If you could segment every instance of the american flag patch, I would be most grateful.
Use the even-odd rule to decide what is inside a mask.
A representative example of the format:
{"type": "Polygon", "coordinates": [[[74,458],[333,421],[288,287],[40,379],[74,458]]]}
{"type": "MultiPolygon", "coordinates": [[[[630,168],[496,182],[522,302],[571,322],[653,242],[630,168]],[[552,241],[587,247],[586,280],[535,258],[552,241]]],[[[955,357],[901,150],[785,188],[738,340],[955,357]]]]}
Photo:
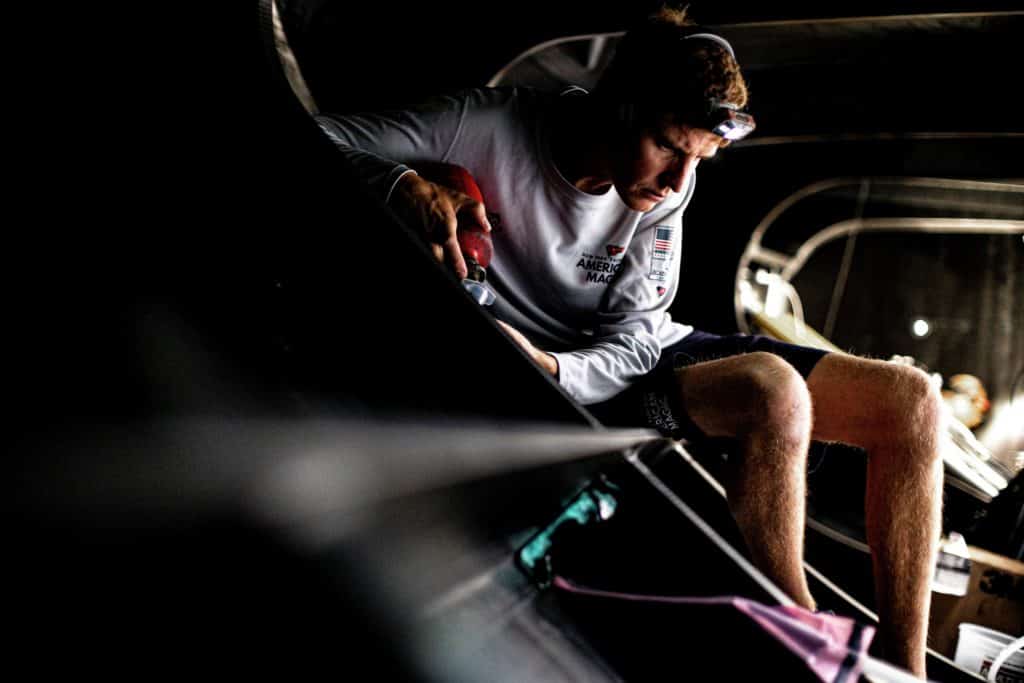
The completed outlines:
{"type": "Polygon", "coordinates": [[[667,255],[671,252],[672,244],[673,228],[669,227],[658,227],[655,230],[654,249],[655,255],[663,254],[667,255]]]}
{"type": "Polygon", "coordinates": [[[673,256],[673,238],[676,226],[667,225],[665,226],[656,226],[654,232],[654,238],[651,256],[651,266],[647,279],[665,283],[668,279],[668,273],[673,256]]]}

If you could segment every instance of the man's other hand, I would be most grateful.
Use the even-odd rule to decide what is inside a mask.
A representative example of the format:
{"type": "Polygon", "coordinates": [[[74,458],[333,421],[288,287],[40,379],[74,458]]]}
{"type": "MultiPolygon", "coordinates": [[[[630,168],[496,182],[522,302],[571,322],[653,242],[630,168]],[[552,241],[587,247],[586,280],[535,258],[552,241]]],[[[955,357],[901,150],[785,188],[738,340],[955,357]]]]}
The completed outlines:
{"type": "Polygon", "coordinates": [[[440,262],[447,262],[461,280],[467,277],[468,271],[457,238],[459,220],[469,220],[481,226],[485,231],[490,232],[491,228],[487,218],[484,204],[462,193],[427,180],[414,173],[406,173],[399,181],[391,200],[392,207],[411,226],[423,226],[435,257],[440,262]]]}
{"type": "Polygon", "coordinates": [[[524,335],[514,328],[503,321],[498,320],[496,321],[509,336],[522,348],[527,352],[534,361],[553,376],[557,377],[558,371],[558,363],[554,356],[534,346],[524,335]]]}

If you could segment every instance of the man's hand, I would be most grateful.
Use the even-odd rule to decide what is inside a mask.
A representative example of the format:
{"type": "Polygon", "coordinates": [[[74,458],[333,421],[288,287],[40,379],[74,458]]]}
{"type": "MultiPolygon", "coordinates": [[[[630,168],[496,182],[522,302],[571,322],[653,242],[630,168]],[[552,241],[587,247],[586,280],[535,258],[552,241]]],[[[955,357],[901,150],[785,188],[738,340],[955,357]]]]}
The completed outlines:
{"type": "Polygon", "coordinates": [[[398,214],[412,226],[421,225],[425,231],[435,257],[440,262],[447,261],[460,279],[466,278],[468,271],[457,238],[458,221],[466,218],[478,224],[487,232],[491,231],[484,204],[462,193],[427,180],[414,173],[407,173],[400,179],[391,199],[391,204],[398,214]]]}
{"type": "Polygon", "coordinates": [[[537,348],[521,333],[517,330],[503,321],[498,320],[496,321],[509,336],[521,347],[527,352],[534,361],[553,376],[557,377],[558,371],[558,363],[554,356],[537,348]]]}

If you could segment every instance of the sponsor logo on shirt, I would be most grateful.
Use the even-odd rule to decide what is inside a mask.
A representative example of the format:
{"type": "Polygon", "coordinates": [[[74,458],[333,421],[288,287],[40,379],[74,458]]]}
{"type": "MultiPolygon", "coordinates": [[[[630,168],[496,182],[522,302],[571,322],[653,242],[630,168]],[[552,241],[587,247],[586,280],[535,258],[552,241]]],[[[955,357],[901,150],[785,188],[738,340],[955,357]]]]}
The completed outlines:
{"type": "MultiPolygon", "coordinates": [[[[580,274],[582,283],[609,283],[623,266],[622,259],[604,255],[584,252],[579,258],[575,267],[580,274]]],[[[608,245],[607,249],[615,245],[608,245]]]]}
{"type": "Polygon", "coordinates": [[[661,286],[657,286],[656,290],[659,296],[663,296],[667,290],[666,289],[665,287],[661,286]]]}
{"type": "Polygon", "coordinates": [[[666,436],[670,436],[681,428],[680,422],[673,413],[667,397],[662,391],[650,391],[642,393],[645,413],[648,424],[666,436]]]}
{"type": "Polygon", "coordinates": [[[625,249],[625,247],[617,245],[609,244],[605,246],[608,257],[613,257],[617,256],[622,253],[625,249]]]}
{"type": "MultiPolygon", "coordinates": [[[[651,264],[648,279],[661,282],[667,281],[674,250],[674,240],[676,228],[670,225],[661,225],[654,228],[651,258],[651,264]]],[[[659,288],[659,295],[664,293],[659,288]]]]}

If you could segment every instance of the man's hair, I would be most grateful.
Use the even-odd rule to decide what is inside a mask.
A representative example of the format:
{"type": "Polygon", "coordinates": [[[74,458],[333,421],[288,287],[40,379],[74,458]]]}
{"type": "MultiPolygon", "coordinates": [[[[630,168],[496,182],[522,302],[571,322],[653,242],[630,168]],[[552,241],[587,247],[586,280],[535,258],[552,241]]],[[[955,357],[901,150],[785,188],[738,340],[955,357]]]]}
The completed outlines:
{"type": "Polygon", "coordinates": [[[681,122],[692,122],[705,111],[709,101],[715,99],[743,108],[748,102],[747,87],[737,62],[726,47],[713,39],[699,37],[687,39],[691,34],[711,32],[700,27],[687,17],[686,10],[664,6],[631,28],[619,41],[614,56],[602,74],[594,90],[594,95],[610,103],[638,105],[649,111],[674,114],[681,122]]]}

